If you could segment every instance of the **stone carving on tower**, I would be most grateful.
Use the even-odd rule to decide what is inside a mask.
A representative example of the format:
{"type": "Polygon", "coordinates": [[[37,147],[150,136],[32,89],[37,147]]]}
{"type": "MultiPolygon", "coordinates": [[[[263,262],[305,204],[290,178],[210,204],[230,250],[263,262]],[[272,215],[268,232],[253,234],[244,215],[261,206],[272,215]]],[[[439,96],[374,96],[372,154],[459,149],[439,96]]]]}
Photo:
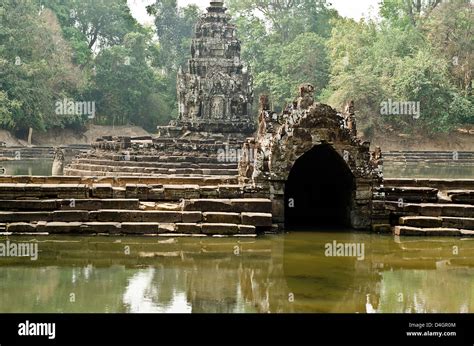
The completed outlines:
{"type": "Polygon", "coordinates": [[[197,131],[228,133],[232,132],[249,134],[255,131],[255,123],[251,113],[251,107],[253,100],[253,92],[252,79],[247,65],[240,59],[241,44],[236,35],[236,26],[230,23],[231,16],[227,14],[222,1],[212,1],[206,13],[201,16],[195,27],[195,32],[191,48],[191,57],[186,68],[181,68],[178,73],[177,84],[179,110],[178,125],[197,131]]]}

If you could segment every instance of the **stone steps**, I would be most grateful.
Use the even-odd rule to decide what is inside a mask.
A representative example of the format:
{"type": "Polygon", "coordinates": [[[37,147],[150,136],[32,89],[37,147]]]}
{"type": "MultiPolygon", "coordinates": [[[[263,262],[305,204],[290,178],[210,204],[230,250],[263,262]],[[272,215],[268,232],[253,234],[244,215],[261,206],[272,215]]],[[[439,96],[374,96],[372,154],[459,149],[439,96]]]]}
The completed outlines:
{"type": "Polygon", "coordinates": [[[411,151],[407,152],[399,151],[393,151],[389,152],[384,152],[383,155],[384,161],[394,163],[414,163],[425,162],[436,163],[438,162],[443,163],[447,162],[466,163],[474,164],[474,152],[460,151],[411,151]]]}
{"type": "Polygon", "coordinates": [[[22,200],[0,200],[0,210],[5,211],[44,211],[67,210],[86,210],[90,211],[102,209],[139,209],[140,203],[138,199],[46,199],[42,200],[28,199],[22,200]]]}
{"type": "Polygon", "coordinates": [[[471,190],[466,190],[465,187],[472,184],[471,180],[414,179],[413,179],[390,179],[383,181],[388,185],[382,189],[385,194],[385,202],[374,201],[374,209],[380,203],[384,204],[386,210],[390,212],[393,227],[392,231],[395,235],[412,236],[472,236],[474,232],[474,213],[473,194],[471,190]],[[464,188],[460,190],[451,189],[460,187],[464,188]]]}
{"type": "Polygon", "coordinates": [[[198,164],[217,164],[221,163],[217,155],[207,156],[189,155],[185,155],[183,152],[182,155],[163,155],[162,153],[153,155],[154,154],[143,155],[145,154],[138,155],[128,152],[127,156],[125,152],[118,154],[120,153],[115,153],[107,152],[95,153],[93,152],[87,155],[87,159],[96,159],[116,161],[136,162],[155,163],[175,163],[198,164]]]}
{"type": "Polygon", "coordinates": [[[459,203],[474,204],[474,190],[448,190],[446,193],[453,203],[459,203]]]}
{"type": "Polygon", "coordinates": [[[96,184],[111,184],[115,187],[124,187],[128,184],[164,185],[188,185],[209,186],[232,185],[237,185],[237,181],[236,177],[229,178],[216,176],[208,177],[199,176],[197,177],[176,177],[171,175],[161,176],[117,176],[102,177],[94,176],[63,176],[59,177],[49,176],[10,176],[0,175],[0,184],[83,184],[91,185],[96,184]]]}
{"type": "Polygon", "coordinates": [[[474,230],[474,218],[452,217],[445,217],[447,216],[439,217],[415,216],[409,216],[407,217],[400,217],[399,221],[399,225],[411,227],[424,228],[449,228],[470,230],[474,230]]]}
{"type": "Polygon", "coordinates": [[[384,186],[389,188],[400,187],[417,187],[434,188],[440,190],[474,190],[474,179],[444,179],[422,178],[385,178],[384,181],[384,186]]]}
{"type": "Polygon", "coordinates": [[[68,166],[68,171],[88,171],[97,173],[98,172],[106,172],[113,175],[118,173],[125,175],[132,173],[148,174],[172,174],[177,176],[184,175],[201,175],[210,176],[214,175],[223,176],[234,176],[238,174],[238,169],[216,168],[209,169],[205,168],[172,168],[146,167],[138,166],[131,162],[126,166],[97,165],[81,163],[73,163],[68,166]]]}
{"type": "MultiPolygon", "coordinates": [[[[238,167],[237,163],[202,163],[172,162],[161,162],[157,167],[157,164],[153,162],[133,162],[133,165],[139,165],[139,167],[156,167],[173,169],[174,168],[178,169],[183,168],[208,169],[237,169],[238,167]]],[[[121,166],[129,166],[131,162],[122,160],[118,161],[99,159],[78,158],[74,160],[74,164],[87,164],[98,165],[121,166]]]]}
{"type": "MultiPolygon", "coordinates": [[[[69,176],[102,176],[102,177],[106,176],[111,177],[119,175],[126,176],[138,177],[145,176],[153,177],[174,178],[178,179],[181,178],[206,178],[215,177],[212,175],[193,175],[175,174],[171,174],[165,175],[149,173],[133,173],[120,171],[114,172],[103,171],[87,170],[82,170],[71,168],[64,168],[64,175],[69,176]]],[[[236,183],[239,178],[235,175],[218,176],[214,176],[227,181],[236,183]]]]}
{"type": "Polygon", "coordinates": [[[163,234],[167,233],[217,235],[252,234],[272,228],[272,204],[269,199],[259,198],[242,198],[243,186],[202,187],[203,192],[215,187],[217,195],[221,193],[228,196],[237,195],[241,198],[193,198],[194,193],[199,196],[200,186],[161,186],[158,190],[149,185],[129,184],[124,188],[114,187],[109,184],[55,186],[48,185],[4,184],[0,189],[0,197],[2,192],[10,194],[16,191],[22,199],[0,199],[0,223],[6,224],[6,232],[26,234],[84,234],[97,233],[120,234],[163,234]],[[42,188],[50,195],[54,190],[66,194],[70,193],[69,189],[78,189],[84,194],[88,193],[97,198],[44,199],[25,197],[30,192],[38,195],[42,188]],[[137,198],[104,198],[114,194],[117,190],[126,196],[134,196],[137,198]],[[155,193],[157,202],[149,202],[151,193],[155,193]],[[180,203],[165,203],[168,199],[175,200],[183,199],[180,203]],[[186,198],[189,193],[191,198],[186,198]]]}
{"type": "Polygon", "coordinates": [[[272,203],[270,199],[247,198],[249,199],[193,199],[184,201],[183,211],[199,211],[226,212],[243,212],[266,213],[272,213],[272,203]]]}
{"type": "Polygon", "coordinates": [[[438,202],[438,194],[439,190],[435,188],[423,187],[408,187],[398,186],[396,187],[383,187],[375,190],[376,193],[381,193],[385,194],[385,200],[390,201],[397,201],[401,200],[404,202],[415,202],[419,203],[424,202],[438,202]]]}
{"type": "MultiPolygon", "coordinates": [[[[55,147],[47,146],[36,146],[32,147],[16,146],[9,147],[0,147],[0,157],[10,158],[14,159],[15,158],[23,160],[26,159],[40,159],[38,158],[47,159],[52,159],[54,156],[55,147]]],[[[90,150],[90,145],[68,145],[62,147],[66,154],[67,155],[76,155],[90,150]]]]}
{"type": "Polygon", "coordinates": [[[110,184],[39,184],[13,183],[0,183],[0,200],[9,200],[31,198],[79,199],[96,198],[120,199],[129,198],[138,198],[142,201],[178,201],[182,199],[219,198],[266,197],[266,193],[260,188],[254,188],[233,184],[200,186],[196,184],[169,184],[164,185],[158,184],[149,185],[145,184],[127,184],[123,187],[110,184]]]}
{"type": "Polygon", "coordinates": [[[0,223],[27,222],[35,221],[60,222],[90,222],[94,221],[103,222],[143,222],[172,223],[197,223],[220,224],[241,224],[258,227],[272,227],[272,215],[269,213],[257,213],[245,212],[241,213],[207,212],[195,211],[191,212],[183,211],[149,211],[118,209],[120,210],[109,209],[107,210],[59,210],[34,212],[30,211],[26,212],[4,211],[0,212],[0,223]]]}
{"type": "MultiPolygon", "coordinates": [[[[474,180],[470,179],[417,179],[404,178],[400,179],[384,179],[384,186],[375,192],[378,200],[374,200],[372,205],[374,213],[378,212],[387,215],[392,228],[392,232],[397,235],[408,235],[419,236],[423,235],[434,236],[471,236],[474,231],[474,180]]],[[[385,229],[387,225],[382,224],[380,229],[385,229]]]]}
{"type": "Polygon", "coordinates": [[[474,217],[474,205],[467,204],[423,203],[405,203],[391,202],[387,201],[384,205],[395,214],[400,214],[410,216],[423,216],[438,217],[442,216],[459,217],[468,217],[466,218],[474,217]]]}
{"type": "Polygon", "coordinates": [[[72,222],[50,222],[24,223],[18,222],[6,224],[6,232],[17,235],[26,234],[30,235],[36,233],[44,235],[53,234],[78,234],[82,235],[93,234],[128,235],[162,235],[166,234],[171,236],[187,234],[220,235],[252,235],[256,233],[255,227],[245,225],[227,224],[164,224],[152,222],[72,222]]]}
{"type": "Polygon", "coordinates": [[[394,226],[394,234],[398,236],[453,236],[470,237],[474,237],[474,231],[470,230],[450,228],[421,228],[405,226],[394,226]]]}

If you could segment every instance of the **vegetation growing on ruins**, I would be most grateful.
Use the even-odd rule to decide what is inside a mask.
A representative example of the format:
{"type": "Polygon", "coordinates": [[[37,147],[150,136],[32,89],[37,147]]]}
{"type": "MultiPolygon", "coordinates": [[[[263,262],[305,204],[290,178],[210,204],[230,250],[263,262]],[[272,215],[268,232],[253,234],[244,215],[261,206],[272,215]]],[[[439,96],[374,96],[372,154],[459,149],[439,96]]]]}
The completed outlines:
{"type": "MultiPolygon", "coordinates": [[[[316,88],[317,99],[341,109],[348,100],[355,101],[360,126],[368,136],[375,131],[424,132],[447,131],[464,124],[474,124],[472,88],[473,42],[473,8],[468,0],[435,1],[381,0],[379,19],[357,21],[340,17],[326,0],[273,1],[269,0],[227,0],[226,4],[235,19],[242,42],[243,58],[251,65],[257,94],[269,94],[277,109],[293,99],[296,86],[303,82],[311,82],[316,88]],[[405,116],[381,116],[380,111],[381,103],[388,100],[421,102],[421,116],[417,119],[405,116]]],[[[178,7],[176,0],[159,0],[147,10],[156,17],[154,30],[143,27],[132,16],[125,0],[37,0],[25,1],[3,0],[0,7],[0,126],[24,137],[28,129],[42,130],[67,127],[79,129],[87,122],[115,125],[134,124],[153,131],[158,124],[164,124],[177,115],[176,74],[179,67],[186,61],[194,24],[200,12],[196,6],[178,7]],[[86,115],[55,113],[54,102],[65,98],[96,103],[96,117],[92,120],[86,115]]]]}

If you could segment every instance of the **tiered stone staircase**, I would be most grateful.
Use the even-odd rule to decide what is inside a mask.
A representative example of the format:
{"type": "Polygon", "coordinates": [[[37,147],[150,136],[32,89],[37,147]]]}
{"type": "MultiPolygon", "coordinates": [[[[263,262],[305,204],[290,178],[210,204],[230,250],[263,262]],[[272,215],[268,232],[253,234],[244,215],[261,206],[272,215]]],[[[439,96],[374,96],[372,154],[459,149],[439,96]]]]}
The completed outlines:
{"type": "Polygon", "coordinates": [[[385,179],[384,186],[379,192],[385,193],[385,201],[374,201],[375,204],[384,204],[385,210],[389,212],[390,221],[395,235],[417,235],[440,236],[474,236],[474,180],[466,180],[456,179],[452,180],[442,179],[385,179]]]}
{"type": "Polygon", "coordinates": [[[197,176],[202,177],[217,176],[236,181],[238,161],[237,150],[242,148],[243,139],[230,139],[225,142],[221,139],[212,138],[208,139],[188,139],[152,138],[147,139],[123,138],[118,139],[104,138],[93,145],[95,150],[77,157],[65,170],[65,175],[88,176],[157,176],[190,177],[197,176]]]}
{"type": "Polygon", "coordinates": [[[394,165],[414,164],[427,163],[433,164],[442,163],[452,163],[454,162],[458,165],[474,165],[474,152],[464,151],[388,151],[390,152],[383,152],[384,162],[394,165]]]}
{"type": "Polygon", "coordinates": [[[267,193],[257,187],[243,186],[229,183],[227,179],[200,177],[156,177],[152,178],[118,177],[103,178],[71,177],[5,177],[0,178],[0,229],[11,234],[128,234],[153,235],[229,235],[249,236],[272,229],[271,201],[267,198],[267,193]]]}
{"type": "MultiPolygon", "coordinates": [[[[51,146],[34,146],[30,147],[20,146],[10,146],[8,147],[0,147],[0,160],[18,160],[41,159],[53,159],[55,149],[51,146]]],[[[77,144],[73,145],[62,146],[65,152],[66,156],[74,156],[82,152],[85,152],[90,149],[90,145],[82,144],[77,144]]]]}

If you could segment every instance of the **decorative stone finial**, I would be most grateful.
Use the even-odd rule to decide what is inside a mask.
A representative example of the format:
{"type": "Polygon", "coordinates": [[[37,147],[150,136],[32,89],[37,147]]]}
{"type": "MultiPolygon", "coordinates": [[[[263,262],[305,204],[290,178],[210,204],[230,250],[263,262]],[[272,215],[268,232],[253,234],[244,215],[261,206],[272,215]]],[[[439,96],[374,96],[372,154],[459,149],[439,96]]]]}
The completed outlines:
{"type": "Polygon", "coordinates": [[[223,1],[211,1],[210,3],[210,7],[207,8],[208,12],[224,12],[227,10],[224,6],[224,5],[223,1]]]}

